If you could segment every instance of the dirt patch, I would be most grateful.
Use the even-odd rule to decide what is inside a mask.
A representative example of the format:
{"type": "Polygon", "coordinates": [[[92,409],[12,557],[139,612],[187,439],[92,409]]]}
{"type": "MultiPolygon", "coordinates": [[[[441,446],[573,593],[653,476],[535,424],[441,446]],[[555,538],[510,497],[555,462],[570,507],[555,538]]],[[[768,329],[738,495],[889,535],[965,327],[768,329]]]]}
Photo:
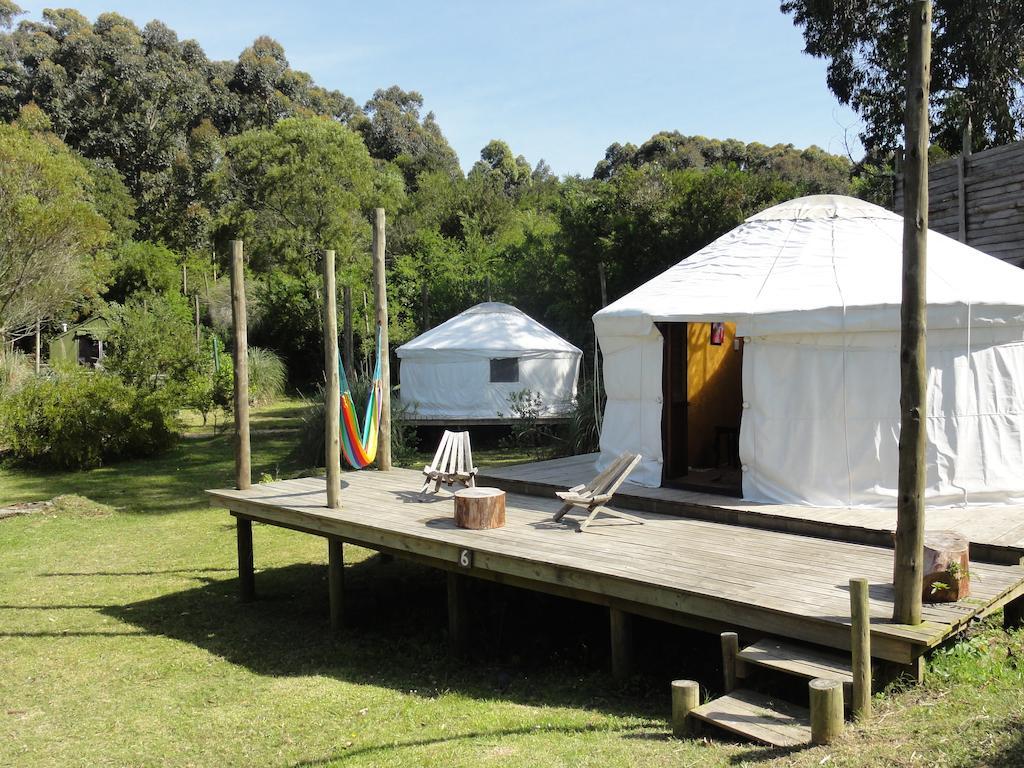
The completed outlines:
{"type": "Polygon", "coordinates": [[[17,516],[44,512],[51,508],[54,502],[51,500],[46,501],[24,502],[0,507],[0,520],[17,516]]]}

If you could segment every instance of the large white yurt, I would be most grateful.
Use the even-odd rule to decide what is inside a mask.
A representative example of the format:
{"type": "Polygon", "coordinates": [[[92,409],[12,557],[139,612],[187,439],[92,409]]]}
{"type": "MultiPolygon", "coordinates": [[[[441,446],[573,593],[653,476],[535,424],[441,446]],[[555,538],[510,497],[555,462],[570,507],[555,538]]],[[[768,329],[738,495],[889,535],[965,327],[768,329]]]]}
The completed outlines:
{"type": "Polygon", "coordinates": [[[509,397],[514,393],[528,390],[541,396],[542,416],[555,416],[568,411],[575,395],[582,351],[513,306],[497,302],[488,302],[476,305],[399,347],[395,352],[400,360],[401,403],[417,418],[472,420],[512,416],[509,397]]]}
{"type": "MultiPolygon", "coordinates": [[[[625,449],[645,456],[630,480],[650,487],[684,479],[701,456],[704,464],[724,464],[731,435],[738,437],[737,476],[744,499],[824,506],[896,506],[899,422],[899,355],[903,218],[878,206],[844,196],[811,196],[784,203],[761,212],[680,263],[598,312],[593,319],[603,356],[607,399],[599,466],[625,449]]],[[[940,234],[927,233],[927,504],[1021,503],[1024,494],[1024,271],[940,234]]]]}

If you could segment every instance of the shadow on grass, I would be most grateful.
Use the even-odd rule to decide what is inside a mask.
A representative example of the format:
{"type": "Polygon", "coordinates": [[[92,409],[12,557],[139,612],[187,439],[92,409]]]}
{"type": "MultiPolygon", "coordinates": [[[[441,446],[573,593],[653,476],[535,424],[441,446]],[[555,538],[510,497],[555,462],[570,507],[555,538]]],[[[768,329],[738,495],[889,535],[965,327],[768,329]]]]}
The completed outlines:
{"type": "Polygon", "coordinates": [[[487,731],[477,731],[461,734],[455,734],[441,738],[420,739],[367,746],[339,752],[327,757],[293,763],[291,768],[315,768],[349,760],[369,754],[375,754],[383,752],[395,752],[404,749],[459,742],[467,742],[479,739],[492,739],[496,737],[523,736],[544,733],[579,734],[591,732],[623,732],[628,739],[632,733],[649,727],[640,724],[611,729],[597,726],[561,727],[551,725],[498,729],[487,731]]]}
{"type": "Polygon", "coordinates": [[[326,569],[323,565],[299,564],[257,572],[258,601],[246,605],[237,601],[238,580],[212,580],[201,586],[126,605],[105,607],[100,612],[153,634],[187,642],[263,676],[325,675],[355,683],[380,685],[429,698],[451,691],[483,699],[506,698],[525,704],[572,706],[623,715],[663,718],[668,714],[669,680],[685,676],[718,687],[718,638],[640,619],[635,622],[636,675],[623,685],[612,685],[606,670],[609,665],[607,609],[477,580],[468,583],[472,623],[468,647],[473,649],[467,661],[448,658],[446,582],[442,572],[403,561],[373,557],[345,567],[345,631],[332,634],[329,628],[326,569]]]}

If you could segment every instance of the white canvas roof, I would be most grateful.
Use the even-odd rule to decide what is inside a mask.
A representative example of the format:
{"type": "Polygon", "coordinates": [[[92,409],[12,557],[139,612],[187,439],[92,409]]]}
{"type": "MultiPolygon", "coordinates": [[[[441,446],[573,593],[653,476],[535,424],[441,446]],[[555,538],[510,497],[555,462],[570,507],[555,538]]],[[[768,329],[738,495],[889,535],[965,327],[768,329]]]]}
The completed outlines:
{"type": "MultiPolygon", "coordinates": [[[[761,212],[685,260],[595,314],[594,322],[602,352],[607,400],[601,440],[603,466],[624,450],[641,453],[644,459],[629,481],[656,487],[662,482],[663,339],[654,322],[735,322],[745,342],[742,348],[742,411],[739,446],[743,493],[746,499],[824,506],[894,506],[897,494],[900,371],[899,358],[903,218],[869,203],[842,196],[815,196],[790,201],[761,212]]],[[[927,254],[927,504],[1021,503],[1024,499],[1024,298],[1024,271],[929,230],[927,254]]]]}
{"type": "MultiPolygon", "coordinates": [[[[900,320],[903,218],[878,206],[846,196],[822,195],[787,201],[748,218],[744,223],[594,315],[598,335],[643,336],[650,333],[653,322],[729,321],[737,323],[740,335],[841,331],[879,331],[899,329],[900,320]]],[[[928,329],[1024,325],[1024,271],[933,231],[928,232],[927,260],[928,329]]]]}
{"type": "Polygon", "coordinates": [[[515,307],[499,302],[485,302],[472,307],[399,347],[395,352],[399,358],[437,357],[441,355],[460,357],[515,357],[580,356],[582,351],[515,307]]]}

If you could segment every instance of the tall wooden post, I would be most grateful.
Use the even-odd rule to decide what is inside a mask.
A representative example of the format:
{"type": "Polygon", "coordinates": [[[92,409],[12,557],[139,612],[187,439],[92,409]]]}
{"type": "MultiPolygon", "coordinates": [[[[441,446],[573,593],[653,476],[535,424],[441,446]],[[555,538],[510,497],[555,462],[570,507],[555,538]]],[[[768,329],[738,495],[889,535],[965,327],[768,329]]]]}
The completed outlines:
{"type": "Polygon", "coordinates": [[[183,295],[188,295],[188,284],[187,265],[182,264],[182,291],[183,295]]]}
{"type": "Polygon", "coordinates": [[[201,348],[201,336],[200,315],[199,296],[197,292],[194,296],[195,329],[195,336],[197,349],[201,348]]]}
{"type": "Polygon", "coordinates": [[[231,240],[232,257],[230,277],[234,344],[234,386],[236,487],[241,491],[251,486],[251,468],[248,389],[247,320],[243,257],[243,240],[231,240]]]}
{"type": "Polygon", "coordinates": [[[340,508],[341,484],[340,447],[340,385],[338,361],[338,347],[335,269],[335,250],[324,250],[322,263],[323,275],[324,308],[323,321],[325,385],[324,394],[325,460],[327,487],[327,505],[331,510],[340,508]]]}
{"type": "Polygon", "coordinates": [[[382,407],[377,461],[379,470],[392,470],[391,433],[391,406],[390,363],[388,329],[388,309],[386,287],[385,254],[385,209],[376,207],[373,231],[373,273],[377,323],[381,329],[381,359],[383,386],[382,391],[382,407]]]}
{"type": "Polygon", "coordinates": [[[354,342],[351,287],[346,284],[343,289],[343,361],[347,377],[351,379],[354,374],[354,342]]]}
{"type": "Polygon", "coordinates": [[[37,317],[35,328],[35,372],[36,376],[39,376],[41,371],[41,319],[37,317]]]}
{"type": "Polygon", "coordinates": [[[921,622],[924,522],[924,497],[926,474],[926,263],[928,216],[928,117],[932,15],[931,0],[915,0],[912,6],[908,44],[908,68],[904,180],[903,286],[901,314],[901,429],[899,445],[898,500],[894,579],[895,594],[893,618],[896,623],[915,625],[921,622]]]}
{"type": "Polygon", "coordinates": [[[863,720],[871,715],[872,676],[870,623],[869,608],[869,592],[867,580],[862,578],[849,580],[851,611],[851,665],[853,677],[851,710],[854,718],[863,720]]]}
{"type": "Polygon", "coordinates": [[[599,282],[600,286],[601,304],[602,308],[607,306],[607,291],[605,266],[603,262],[599,262],[598,267],[599,282]]]}

